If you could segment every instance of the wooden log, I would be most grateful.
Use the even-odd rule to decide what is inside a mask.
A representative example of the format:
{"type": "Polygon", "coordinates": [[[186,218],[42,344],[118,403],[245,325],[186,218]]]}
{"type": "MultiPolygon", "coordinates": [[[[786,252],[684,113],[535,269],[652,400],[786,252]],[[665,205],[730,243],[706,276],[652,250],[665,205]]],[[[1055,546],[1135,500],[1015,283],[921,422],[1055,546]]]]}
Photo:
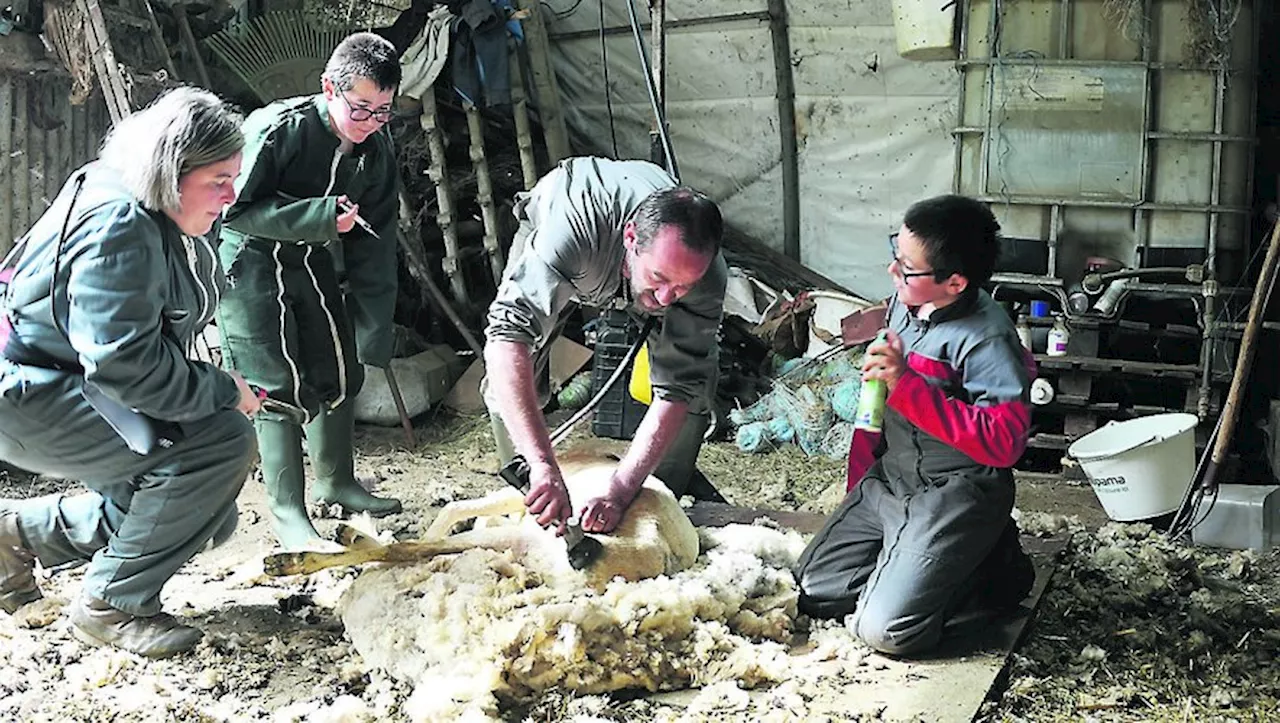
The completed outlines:
{"type": "MultiPolygon", "coordinates": [[[[435,305],[454,325],[478,359],[483,359],[483,347],[450,304],[433,279],[427,264],[425,252],[415,229],[400,227],[398,231],[398,239],[407,261],[410,274],[417,280],[423,292],[424,303],[435,305]]],[[[412,218],[411,207],[406,193],[402,190],[400,196],[401,209],[400,218],[406,220],[412,218]]]]}
{"type": "Polygon", "coordinates": [[[420,123],[428,140],[429,162],[427,173],[435,188],[437,200],[436,222],[442,233],[445,249],[445,256],[441,263],[455,298],[462,303],[469,303],[470,297],[460,270],[460,247],[454,216],[454,206],[445,161],[443,137],[437,121],[437,104],[434,89],[422,97],[422,112],[420,123]]]}
{"type": "Polygon", "coordinates": [[[548,35],[541,14],[541,9],[538,0],[518,0],[520,9],[527,12],[528,16],[523,24],[530,61],[530,67],[537,95],[537,105],[547,147],[550,163],[554,165],[571,154],[558,86],[550,60],[548,35]]]}
{"type": "Polygon", "coordinates": [[[171,79],[176,80],[180,79],[162,31],[150,0],[136,0],[142,7],[149,22],[153,42],[171,79]]]}
{"type": "Polygon", "coordinates": [[[177,20],[181,39],[196,68],[198,77],[203,87],[207,88],[212,87],[209,76],[190,26],[186,6],[180,2],[171,6],[177,20]]]}
{"type": "Polygon", "coordinates": [[[516,131],[517,145],[521,166],[524,190],[532,189],[539,176],[536,161],[528,114],[528,106],[525,92],[524,67],[519,52],[511,52],[509,56],[511,84],[512,110],[516,131]]]}
{"type": "Polygon", "coordinates": [[[496,286],[501,284],[505,264],[499,242],[498,231],[498,223],[488,162],[485,152],[483,125],[479,109],[471,103],[464,103],[464,111],[467,118],[470,144],[469,153],[477,185],[477,201],[481,211],[481,216],[484,229],[483,247],[489,260],[492,277],[496,286]]]}
{"type": "Polygon", "coordinates": [[[410,449],[417,449],[416,436],[397,382],[390,364],[384,368],[385,377],[406,437],[406,442],[410,449]]]}

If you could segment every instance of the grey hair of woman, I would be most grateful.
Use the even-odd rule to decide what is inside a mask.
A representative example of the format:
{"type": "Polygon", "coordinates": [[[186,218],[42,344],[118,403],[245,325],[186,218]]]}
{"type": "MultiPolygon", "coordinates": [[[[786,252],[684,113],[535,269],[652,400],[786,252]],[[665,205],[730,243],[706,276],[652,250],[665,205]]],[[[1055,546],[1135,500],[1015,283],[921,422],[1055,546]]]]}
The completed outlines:
{"type": "Polygon", "coordinates": [[[244,147],[244,139],[240,128],[243,117],[225,102],[212,93],[195,87],[182,87],[166,92],[144,109],[121,120],[105,138],[99,157],[101,162],[119,173],[123,184],[143,206],[154,211],[177,211],[180,207],[179,180],[189,171],[230,158],[244,147]]]}

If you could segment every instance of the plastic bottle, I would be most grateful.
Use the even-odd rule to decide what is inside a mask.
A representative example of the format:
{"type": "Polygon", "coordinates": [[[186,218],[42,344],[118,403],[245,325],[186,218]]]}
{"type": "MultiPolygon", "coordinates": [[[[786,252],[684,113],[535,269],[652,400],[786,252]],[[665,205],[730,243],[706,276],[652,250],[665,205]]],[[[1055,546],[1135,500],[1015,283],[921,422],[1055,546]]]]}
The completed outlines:
{"type": "MultiPolygon", "coordinates": [[[[858,403],[853,425],[855,429],[878,433],[882,430],[883,415],[887,394],[887,389],[884,382],[879,379],[871,379],[863,381],[859,394],[858,403]]],[[[887,333],[882,330],[877,336],[873,344],[884,343],[887,339],[887,333]]]]}
{"type": "Polygon", "coordinates": [[[1049,332],[1046,353],[1050,356],[1066,356],[1067,350],[1070,333],[1066,325],[1064,317],[1060,315],[1056,317],[1054,325],[1049,332]]]}
{"type": "Polygon", "coordinates": [[[1032,349],[1032,336],[1028,321],[1028,317],[1024,314],[1019,316],[1015,327],[1017,335],[1022,345],[1029,351],[1032,349]]]}

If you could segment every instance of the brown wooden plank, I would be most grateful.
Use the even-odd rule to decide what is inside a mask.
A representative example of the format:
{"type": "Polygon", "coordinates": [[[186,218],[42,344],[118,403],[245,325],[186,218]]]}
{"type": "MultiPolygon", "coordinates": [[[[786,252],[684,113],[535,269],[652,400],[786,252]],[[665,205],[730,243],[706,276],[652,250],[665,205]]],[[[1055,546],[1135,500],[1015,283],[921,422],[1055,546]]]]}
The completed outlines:
{"type": "Polygon", "coordinates": [[[15,81],[13,76],[0,73],[0,255],[7,254],[14,242],[24,231],[15,228],[13,208],[9,200],[13,198],[12,191],[12,179],[13,169],[19,164],[11,158],[12,146],[13,92],[15,81]]]}
{"type": "Polygon", "coordinates": [[[69,177],[76,167],[72,152],[73,135],[74,131],[73,114],[73,108],[69,99],[69,86],[59,87],[58,104],[62,126],[59,137],[57,175],[52,178],[53,184],[50,199],[55,198],[64,180],[69,177]]]}
{"type": "Polygon", "coordinates": [[[20,236],[28,230],[32,219],[30,215],[28,140],[27,94],[28,84],[26,80],[13,78],[12,114],[13,122],[11,152],[6,160],[9,166],[12,177],[11,191],[9,198],[13,206],[13,223],[16,236],[20,236]]]}
{"type": "Polygon", "coordinates": [[[78,106],[71,106],[71,131],[70,135],[71,143],[71,166],[73,170],[88,161],[85,149],[88,144],[85,137],[87,133],[86,129],[87,125],[86,121],[89,107],[95,102],[96,98],[91,93],[86,102],[78,106]]]}
{"type": "Polygon", "coordinates": [[[44,183],[46,162],[45,149],[47,131],[39,126],[35,121],[35,110],[41,105],[44,92],[43,83],[37,80],[28,83],[26,112],[27,116],[27,184],[28,196],[26,202],[30,212],[30,221],[33,225],[46,208],[44,183]]]}
{"type": "Polygon", "coordinates": [[[811,534],[819,531],[827,519],[827,515],[807,512],[750,508],[715,502],[698,501],[685,511],[695,526],[706,527],[718,527],[730,524],[750,524],[761,518],[767,518],[786,528],[793,529],[804,534],[811,534]]]}

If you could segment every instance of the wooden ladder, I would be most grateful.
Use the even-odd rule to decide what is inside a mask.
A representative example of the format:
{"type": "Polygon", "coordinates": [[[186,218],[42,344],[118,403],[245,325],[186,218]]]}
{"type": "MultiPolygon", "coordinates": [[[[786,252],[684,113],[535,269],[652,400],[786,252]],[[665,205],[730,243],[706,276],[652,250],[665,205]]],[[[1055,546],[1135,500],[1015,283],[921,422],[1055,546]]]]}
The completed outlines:
{"type": "MultiPolygon", "coordinates": [[[[102,6],[101,0],[75,0],[76,6],[85,16],[85,30],[95,73],[99,80],[113,125],[129,115],[132,110],[128,84],[116,59],[105,18],[110,17],[140,29],[150,27],[150,36],[158,57],[171,78],[177,80],[179,77],[150,0],[122,0],[133,7],[102,6]]],[[[178,21],[182,44],[191,55],[201,81],[205,87],[209,87],[209,79],[189,26],[185,6],[176,2],[172,7],[178,21]]]]}
{"type": "Polygon", "coordinates": [[[76,5],[85,16],[85,29],[95,73],[99,79],[113,126],[131,113],[131,109],[128,91],[115,56],[107,30],[99,0],[76,0],[76,5]]]}

